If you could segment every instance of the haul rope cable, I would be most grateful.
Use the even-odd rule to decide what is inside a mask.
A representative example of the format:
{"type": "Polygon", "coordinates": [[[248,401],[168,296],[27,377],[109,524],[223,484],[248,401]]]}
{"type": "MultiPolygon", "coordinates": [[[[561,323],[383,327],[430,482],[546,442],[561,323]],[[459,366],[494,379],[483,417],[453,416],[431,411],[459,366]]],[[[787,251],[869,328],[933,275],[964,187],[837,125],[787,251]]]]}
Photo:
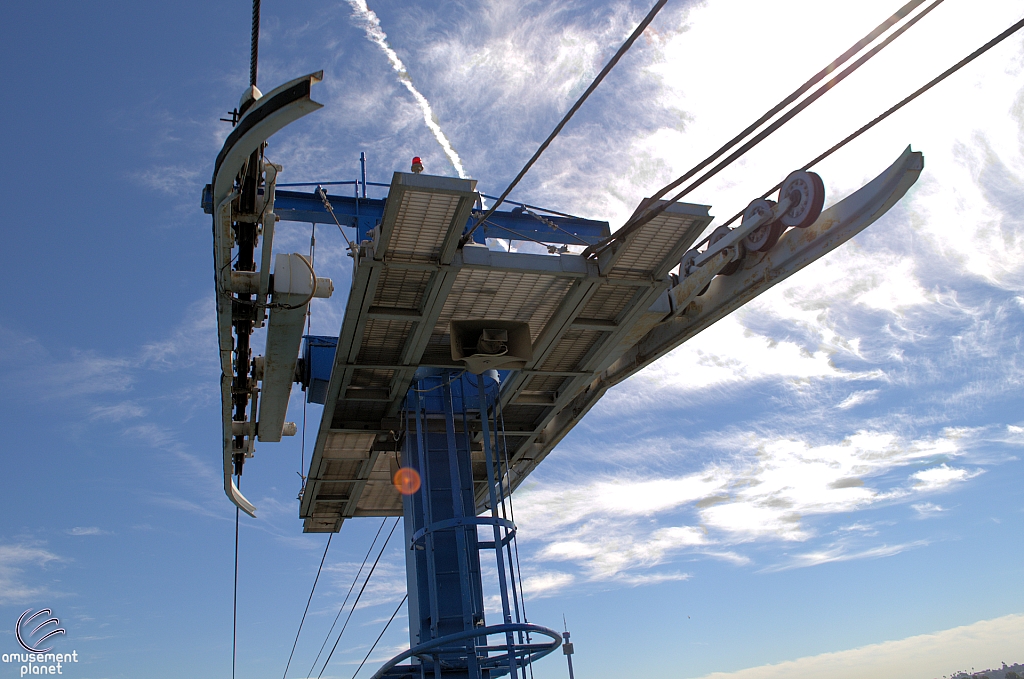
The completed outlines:
{"type": "Polygon", "coordinates": [[[295,639],[282,678],[285,679],[292,660],[305,618],[308,612],[312,598],[322,570],[334,533],[332,531],[329,535],[321,561],[303,614],[299,624],[295,639]]]}
{"type": "MultiPolygon", "coordinates": [[[[582,217],[561,212],[546,208],[508,199],[502,202],[509,203],[526,208],[537,210],[553,215],[573,219],[583,219],[582,217]]],[[[491,200],[497,200],[497,197],[491,196],[480,192],[480,197],[491,200]]]]}
{"type": "MultiPolygon", "coordinates": [[[[235,537],[234,546],[234,574],[233,597],[233,617],[232,640],[232,679],[235,677],[236,655],[237,623],[237,596],[238,574],[239,519],[239,509],[236,505],[235,537]]],[[[240,487],[240,473],[236,477],[236,487],[240,487]]]]}
{"type": "MultiPolygon", "coordinates": [[[[648,208],[630,220],[614,234],[584,251],[586,257],[608,247],[611,243],[621,239],[648,223],[686,195],[701,185],[780,128],[786,123],[813,103],[878,53],[940,4],[944,0],[935,0],[931,4],[850,65],[728,156],[670,199],[655,207],[648,208]]],[[[783,102],[792,101],[797,92],[803,92],[818,82],[836,66],[846,60],[851,52],[858,51],[873,33],[876,38],[883,26],[890,27],[892,19],[905,10],[905,6],[844,54],[820,72],[746,130],[650,198],[645,203],[650,205],[725,153],[747,134],[784,107],[783,102]]],[[[915,6],[924,0],[912,0],[915,6]]]]}
{"type": "MultiPolygon", "coordinates": [[[[893,106],[802,167],[805,171],[831,155],[835,152],[914,100],[921,95],[1014,33],[1024,27],[1024,19],[1022,19],[978,49],[893,106]]],[[[781,187],[781,182],[761,196],[766,197],[781,187]]],[[[740,212],[728,220],[725,225],[731,224],[744,213],[740,212]]]]}
{"type": "Polygon", "coordinates": [[[666,3],[668,0],[659,0],[629,37],[621,46],[586,90],[562,119],[488,211],[460,238],[460,245],[467,243],[475,230],[488,218],[494,213],[497,208],[511,192],[576,112],[643,32],[666,3]]]}
{"type": "Polygon", "coordinates": [[[362,668],[392,622],[408,598],[408,594],[406,594],[401,601],[377,638],[356,670],[351,679],[354,679],[358,673],[362,668]]]}
{"type": "Polygon", "coordinates": [[[401,519],[399,516],[395,521],[389,534],[375,560],[350,610],[346,620],[336,640],[334,645],[318,675],[318,679],[322,676],[348,625],[359,601],[367,586],[373,573],[381,558],[386,548],[388,543],[401,519]]]}
{"type": "Polygon", "coordinates": [[[253,0],[251,38],[250,80],[250,86],[256,87],[257,82],[258,46],[260,22],[260,0],[253,0]]]}
{"type": "Polygon", "coordinates": [[[751,133],[848,60],[921,4],[925,0],[911,0],[815,75],[770,110],[724,145],[720,149],[679,178],[648,199],[647,204],[652,204],[688,178],[707,165],[751,133]]]}
{"type": "MultiPolygon", "coordinates": [[[[235,679],[237,642],[237,600],[238,566],[239,518],[239,509],[236,505],[235,538],[234,565],[233,619],[232,640],[232,679],[235,679]]],[[[255,88],[257,81],[258,39],[259,35],[260,13],[260,0],[253,0],[252,19],[251,46],[250,73],[250,85],[255,88]]],[[[236,477],[236,487],[240,487],[240,472],[236,477]]],[[[314,289],[315,287],[315,275],[314,277],[314,289]]]]}
{"type": "Polygon", "coordinates": [[[360,566],[335,619],[307,675],[307,679],[310,677],[322,653],[345,606],[370,556],[388,518],[384,517],[367,552],[360,566]]]}

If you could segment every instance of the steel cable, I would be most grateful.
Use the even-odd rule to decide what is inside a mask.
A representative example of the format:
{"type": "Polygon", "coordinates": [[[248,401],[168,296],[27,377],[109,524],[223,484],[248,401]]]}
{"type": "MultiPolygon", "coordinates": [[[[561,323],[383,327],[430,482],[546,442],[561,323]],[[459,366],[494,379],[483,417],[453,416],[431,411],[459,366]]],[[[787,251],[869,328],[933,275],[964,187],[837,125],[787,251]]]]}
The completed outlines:
{"type": "MultiPolygon", "coordinates": [[[[1022,19],[975,51],[881,114],[803,166],[802,170],[806,170],[828,157],[902,108],[963,67],[995,46],[1014,33],[1024,27],[1024,19],[1022,19]]],[[[763,194],[762,198],[769,196],[780,188],[781,182],[763,194]]],[[[742,211],[728,220],[725,225],[730,224],[743,215],[742,211]]]]}
{"type": "Polygon", "coordinates": [[[286,667],[283,674],[282,679],[285,679],[292,660],[303,625],[310,606],[312,597],[319,579],[334,533],[330,533],[327,542],[309,597],[296,634],[286,667]]]}
{"type": "Polygon", "coordinates": [[[625,224],[614,234],[584,251],[584,255],[588,256],[603,249],[617,239],[621,239],[652,220],[684,196],[704,183],[773,133],[869,60],[940,4],[944,0],[936,0],[881,42],[777,120],[712,168],[708,172],[664,203],[655,207],[648,207],[719,158],[752,132],[827,76],[843,63],[922,3],[924,0],[912,0],[823,69],[742,132],[678,178],[658,191],[643,203],[644,210],[625,224]]]}
{"type": "Polygon", "coordinates": [[[257,84],[258,46],[259,38],[260,16],[260,0],[253,0],[252,17],[251,40],[250,77],[250,85],[255,87],[257,84]]]}
{"type": "Polygon", "coordinates": [[[391,530],[366,577],[353,604],[334,644],[318,675],[318,679],[322,676],[340,641],[365,590],[386,548],[388,543],[401,519],[397,517],[391,530]]]}
{"type": "MultiPolygon", "coordinates": [[[[234,570],[233,615],[232,646],[232,679],[234,679],[236,670],[237,630],[237,595],[238,573],[238,549],[239,527],[239,509],[236,505],[235,540],[234,570]]],[[[250,70],[250,85],[255,87],[257,75],[258,43],[260,0],[253,0],[250,70]]],[[[236,485],[240,487],[240,474],[236,485]]]]}
{"type": "Polygon", "coordinates": [[[406,594],[401,601],[398,606],[385,625],[383,629],[352,676],[352,679],[354,679],[358,673],[362,668],[392,622],[408,598],[408,594],[406,594]]]}
{"type": "Polygon", "coordinates": [[[643,32],[666,3],[668,0],[658,0],[654,6],[629,37],[621,46],[590,85],[540,146],[534,154],[487,212],[463,235],[460,241],[460,245],[467,243],[476,229],[495,212],[497,208],[511,192],[576,112],[643,32]]]}
{"type": "MultiPolygon", "coordinates": [[[[235,537],[234,546],[234,574],[233,597],[233,615],[232,638],[232,679],[235,677],[237,640],[237,601],[238,567],[239,525],[240,512],[239,509],[236,505],[235,537]]],[[[240,488],[240,474],[236,478],[236,487],[240,488]]]]}
{"type": "Polygon", "coordinates": [[[372,552],[381,532],[387,521],[386,516],[378,528],[374,538],[360,566],[335,619],[308,673],[306,679],[309,679],[321,655],[346,604],[372,552]]]}

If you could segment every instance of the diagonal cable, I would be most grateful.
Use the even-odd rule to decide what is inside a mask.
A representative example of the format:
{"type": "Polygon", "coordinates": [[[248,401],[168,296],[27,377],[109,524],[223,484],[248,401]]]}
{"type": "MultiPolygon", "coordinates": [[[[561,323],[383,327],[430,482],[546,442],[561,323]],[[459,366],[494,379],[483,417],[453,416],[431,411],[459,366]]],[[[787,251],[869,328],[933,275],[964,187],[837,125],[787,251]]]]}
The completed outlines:
{"type": "Polygon", "coordinates": [[[308,612],[315,589],[319,579],[334,533],[330,533],[325,548],[305,609],[301,619],[291,651],[282,678],[285,679],[293,657],[305,618],[308,612]]]}
{"type": "Polygon", "coordinates": [[[408,598],[408,593],[403,598],[377,638],[356,670],[352,677],[354,679],[362,668],[392,622],[408,598]]]}
{"type": "Polygon", "coordinates": [[[307,679],[310,677],[328,641],[339,618],[345,607],[354,588],[358,581],[363,569],[365,566],[387,521],[387,516],[382,521],[368,550],[361,564],[341,606],[315,659],[313,664],[307,674],[307,679]]]}
{"type": "MultiPolygon", "coordinates": [[[[1024,28],[1024,19],[1022,19],[924,85],[908,96],[803,166],[802,169],[807,170],[831,155],[899,110],[1001,42],[1014,33],[1024,28]]],[[[781,182],[763,194],[762,198],[770,195],[781,188],[781,182]]],[[[725,225],[730,224],[743,215],[742,211],[728,220],[725,225]]]]}
{"type": "Polygon", "coordinates": [[[658,0],[654,6],[629,37],[621,46],[586,90],[562,119],[488,211],[463,235],[460,241],[460,245],[467,243],[476,229],[495,212],[498,206],[502,203],[572,117],[648,26],[668,0],[658,0]]]}
{"type": "Polygon", "coordinates": [[[340,632],[333,646],[318,675],[318,679],[322,676],[340,641],[355,610],[357,605],[369,582],[372,575],[380,560],[395,529],[400,521],[400,518],[396,518],[395,524],[393,524],[391,531],[386,539],[358,593],[340,632]]]}
{"type": "Polygon", "coordinates": [[[614,234],[601,242],[589,247],[583,254],[588,256],[606,247],[615,240],[623,238],[649,222],[687,194],[702,184],[766,138],[818,99],[906,31],[944,0],[936,0],[877,45],[804,99],[778,119],[665,203],[652,207],[655,202],[692,177],[730,150],[740,141],[828,75],[923,2],[923,0],[913,0],[888,18],[843,54],[819,72],[742,132],[674,181],[661,189],[642,204],[642,209],[614,234]]]}

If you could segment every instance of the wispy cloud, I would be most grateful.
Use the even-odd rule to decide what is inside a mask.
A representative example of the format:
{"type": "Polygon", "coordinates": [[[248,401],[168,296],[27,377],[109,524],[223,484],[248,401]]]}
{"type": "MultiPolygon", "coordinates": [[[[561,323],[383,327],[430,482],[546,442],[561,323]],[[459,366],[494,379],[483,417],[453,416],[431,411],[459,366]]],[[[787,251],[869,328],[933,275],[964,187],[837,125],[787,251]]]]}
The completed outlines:
{"type": "MultiPolygon", "coordinates": [[[[710,436],[701,446],[733,450],[689,473],[673,476],[657,474],[612,475],[578,484],[566,478],[519,491],[516,517],[524,540],[542,543],[534,552],[539,561],[576,563],[590,581],[629,577],[671,562],[673,555],[682,552],[729,560],[740,565],[750,564],[750,558],[729,547],[757,542],[802,543],[818,536],[812,518],[845,514],[889,503],[908,502],[971,479],[979,473],[950,466],[944,461],[962,456],[970,441],[962,432],[950,430],[938,437],[905,440],[891,433],[862,431],[833,443],[813,443],[793,436],[767,439],[751,434],[745,437],[710,436]]],[[[886,556],[923,543],[912,542],[895,546],[862,544],[876,540],[877,526],[855,523],[839,531],[858,538],[811,550],[789,560],[785,568],[811,566],[835,561],[886,556]]]]}
{"type": "Polygon", "coordinates": [[[217,357],[216,330],[216,319],[213,296],[209,297],[192,303],[186,310],[184,320],[164,339],[147,343],[141,348],[139,360],[142,365],[155,369],[166,370],[187,368],[202,363],[215,366],[217,357]]]}
{"type": "Polygon", "coordinates": [[[109,534],[109,531],[106,531],[94,526],[88,527],[75,527],[68,530],[67,533],[74,536],[96,536],[109,534]]]}
{"type": "Polygon", "coordinates": [[[173,457],[172,471],[184,479],[188,479],[193,488],[199,481],[211,491],[218,490],[221,477],[214,465],[215,459],[196,455],[191,449],[191,445],[182,440],[177,429],[149,422],[132,425],[124,430],[124,435],[131,440],[155,450],[170,453],[173,457]]]}
{"type": "Polygon", "coordinates": [[[575,580],[575,576],[571,574],[557,571],[547,571],[547,572],[531,576],[524,578],[521,585],[525,596],[536,598],[547,596],[569,585],[575,580]]]}
{"type": "Polygon", "coordinates": [[[39,570],[45,568],[48,564],[63,561],[58,555],[34,543],[20,543],[16,544],[0,544],[0,604],[17,604],[26,602],[43,595],[56,595],[45,585],[40,583],[39,570]],[[33,575],[27,574],[28,569],[34,571],[33,575]]]}
{"type": "Polygon", "coordinates": [[[873,559],[894,556],[910,549],[928,546],[928,541],[921,540],[913,542],[893,545],[882,545],[858,551],[851,551],[844,545],[835,545],[825,549],[810,551],[792,556],[787,562],[761,569],[765,572],[772,572],[809,567],[830,563],[864,559],[873,559]]]}
{"type": "Polygon", "coordinates": [[[136,402],[132,401],[124,401],[113,405],[101,406],[94,406],[91,410],[91,419],[116,422],[143,417],[148,411],[136,402]]]}
{"type": "Polygon", "coordinates": [[[919,517],[924,518],[931,517],[948,510],[937,503],[925,502],[923,503],[915,503],[910,506],[916,511],[919,517]]]}
{"type": "Polygon", "coordinates": [[[195,195],[197,190],[201,187],[201,179],[205,179],[197,166],[177,164],[173,165],[155,166],[135,173],[132,177],[136,182],[155,191],[174,197],[189,195],[195,195]]]}
{"type": "Polygon", "coordinates": [[[866,391],[857,391],[853,393],[835,407],[842,410],[849,409],[861,404],[869,402],[877,396],[879,390],[868,390],[866,391]]]}
{"type": "Polygon", "coordinates": [[[424,122],[442,148],[446,156],[452,164],[460,178],[466,177],[461,159],[442,130],[428,100],[414,85],[410,74],[396,52],[390,47],[386,34],[381,27],[379,17],[367,7],[365,0],[348,0],[354,15],[362,25],[368,39],[380,48],[397,74],[400,82],[411,94],[422,112],[424,122]]]}

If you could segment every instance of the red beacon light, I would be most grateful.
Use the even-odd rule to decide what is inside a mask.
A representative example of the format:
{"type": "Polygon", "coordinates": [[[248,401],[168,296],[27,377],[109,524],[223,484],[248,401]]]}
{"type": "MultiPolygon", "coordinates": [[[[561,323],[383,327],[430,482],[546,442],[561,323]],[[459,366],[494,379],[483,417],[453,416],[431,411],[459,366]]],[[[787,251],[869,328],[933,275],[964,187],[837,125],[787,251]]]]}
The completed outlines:
{"type": "Polygon", "coordinates": [[[411,172],[418,174],[423,172],[424,168],[420,157],[417,156],[412,158],[411,172]]]}

